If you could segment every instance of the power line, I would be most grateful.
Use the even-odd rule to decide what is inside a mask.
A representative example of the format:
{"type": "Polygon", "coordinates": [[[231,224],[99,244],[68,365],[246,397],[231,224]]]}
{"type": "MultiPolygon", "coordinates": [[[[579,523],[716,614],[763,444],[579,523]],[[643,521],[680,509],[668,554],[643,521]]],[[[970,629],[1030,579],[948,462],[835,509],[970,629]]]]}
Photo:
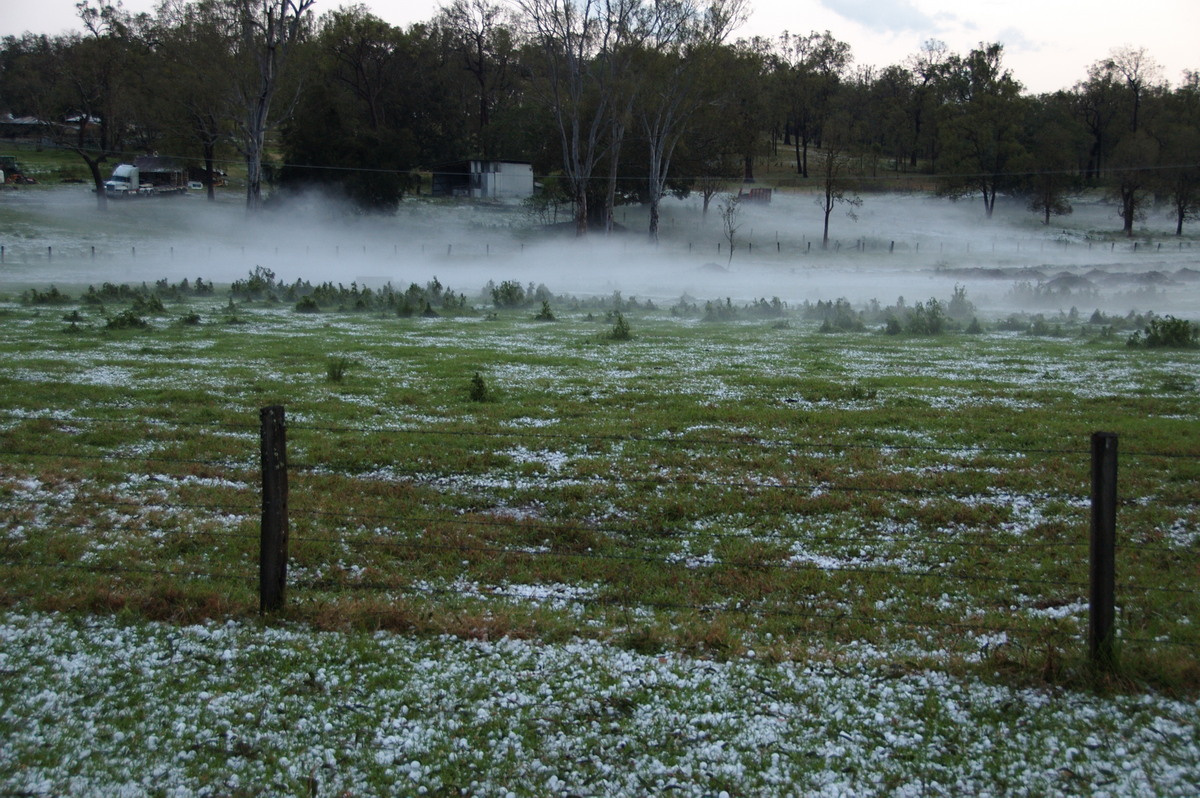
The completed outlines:
{"type": "MultiPolygon", "coordinates": [[[[846,175],[840,182],[908,182],[922,180],[960,180],[1010,178],[1059,175],[1077,178],[1085,174],[1086,169],[1047,169],[1043,170],[1002,170],[992,171],[928,173],[922,172],[870,175],[846,175]]],[[[428,174],[432,176],[459,176],[461,172],[443,172],[417,166],[407,169],[393,169],[376,167],[284,162],[272,162],[272,167],[341,173],[389,174],[399,176],[410,176],[416,174],[428,174]]],[[[1105,174],[1116,174],[1129,172],[1188,170],[1200,168],[1200,162],[1107,167],[1099,170],[1105,174]]],[[[822,185],[820,177],[813,178],[797,175],[771,178],[775,182],[800,182],[818,189],[822,185]]],[[[678,181],[697,181],[714,179],[716,175],[670,175],[668,179],[678,181]]],[[[649,175],[618,175],[614,178],[620,182],[649,183],[649,175]]],[[[89,148],[89,151],[101,152],[110,157],[136,156],[141,153],[125,150],[102,150],[89,148]]],[[[188,155],[166,154],[157,157],[186,162],[199,160],[196,156],[188,155]]],[[[212,162],[226,166],[243,164],[245,160],[236,158],[215,158],[212,162]]],[[[555,174],[534,174],[534,181],[544,181],[561,177],[555,174]]],[[[589,176],[588,182],[603,183],[609,179],[609,174],[589,176]]],[[[48,148],[74,152],[73,148],[60,145],[47,145],[48,148]]],[[[739,177],[722,178],[729,183],[742,183],[739,177]]]]}

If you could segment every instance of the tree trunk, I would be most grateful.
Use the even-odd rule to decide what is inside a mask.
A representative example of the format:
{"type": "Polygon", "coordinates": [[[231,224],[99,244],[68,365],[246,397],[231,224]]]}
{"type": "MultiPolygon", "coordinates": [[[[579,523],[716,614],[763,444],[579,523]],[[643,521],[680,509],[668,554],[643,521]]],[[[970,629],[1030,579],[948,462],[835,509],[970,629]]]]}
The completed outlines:
{"type": "Polygon", "coordinates": [[[252,214],[261,210],[262,203],[261,190],[261,159],[257,149],[248,148],[245,157],[247,172],[247,191],[246,195],[247,205],[247,212],[252,214]]]}
{"type": "Polygon", "coordinates": [[[650,205],[649,212],[650,216],[649,227],[649,236],[651,242],[657,244],[659,241],[660,201],[657,196],[652,196],[650,200],[650,205]]]}
{"type": "Polygon", "coordinates": [[[577,186],[575,192],[575,219],[576,233],[577,237],[585,237],[588,232],[588,208],[586,186],[586,182],[580,181],[577,186]]]}
{"type": "Polygon", "coordinates": [[[612,234],[615,221],[615,196],[619,170],[620,151],[625,131],[625,125],[614,119],[611,132],[613,141],[610,152],[609,172],[607,180],[607,188],[605,198],[605,209],[604,217],[606,234],[612,234]]]}
{"type": "Polygon", "coordinates": [[[750,183],[754,183],[755,181],[753,170],[753,155],[744,155],[744,169],[743,182],[750,183]]]}
{"type": "Polygon", "coordinates": [[[215,143],[207,141],[203,144],[204,154],[206,193],[208,202],[215,202],[215,169],[214,165],[215,157],[215,143]]]}
{"type": "Polygon", "coordinates": [[[100,171],[100,164],[105,160],[107,156],[103,155],[93,159],[83,152],[79,152],[80,156],[84,159],[92,176],[94,186],[97,200],[97,210],[103,212],[107,210],[107,196],[104,185],[104,179],[100,171]]]}

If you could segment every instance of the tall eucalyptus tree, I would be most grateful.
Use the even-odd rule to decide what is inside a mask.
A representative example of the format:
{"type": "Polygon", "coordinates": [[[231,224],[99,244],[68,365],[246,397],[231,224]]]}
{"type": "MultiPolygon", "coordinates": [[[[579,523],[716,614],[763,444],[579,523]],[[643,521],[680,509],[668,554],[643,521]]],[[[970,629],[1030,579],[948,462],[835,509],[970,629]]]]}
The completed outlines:
{"type": "Polygon", "coordinates": [[[624,78],[629,50],[626,45],[637,30],[641,0],[516,0],[530,39],[540,56],[541,76],[537,83],[542,102],[552,111],[561,145],[563,170],[574,202],[576,235],[587,235],[589,222],[588,189],[596,167],[605,150],[605,127],[610,121],[619,79],[624,78]]]}
{"type": "Polygon", "coordinates": [[[1016,185],[1017,173],[1027,167],[1026,154],[1020,140],[1022,114],[1021,85],[1002,64],[1003,45],[992,43],[970,51],[964,58],[954,54],[948,61],[946,104],[942,106],[943,152],[939,165],[942,193],[952,196],[964,196],[978,191],[982,195],[987,219],[992,217],[998,192],[1016,185]]]}
{"type": "Polygon", "coordinates": [[[291,97],[282,114],[276,107],[276,99],[294,50],[311,26],[310,10],[315,0],[214,0],[222,6],[231,25],[236,72],[232,90],[240,111],[236,124],[238,146],[245,160],[247,175],[246,199],[248,212],[256,212],[262,208],[263,160],[268,129],[290,110],[291,97]]]}
{"type": "Polygon", "coordinates": [[[647,145],[648,165],[649,237],[657,243],[659,233],[660,207],[675,150],[691,119],[702,103],[714,99],[714,83],[706,78],[705,67],[713,62],[714,51],[723,46],[724,38],[745,19],[745,0],[716,0],[703,7],[697,7],[688,0],[657,4],[653,30],[638,62],[638,70],[646,84],[637,106],[641,132],[647,145]]]}

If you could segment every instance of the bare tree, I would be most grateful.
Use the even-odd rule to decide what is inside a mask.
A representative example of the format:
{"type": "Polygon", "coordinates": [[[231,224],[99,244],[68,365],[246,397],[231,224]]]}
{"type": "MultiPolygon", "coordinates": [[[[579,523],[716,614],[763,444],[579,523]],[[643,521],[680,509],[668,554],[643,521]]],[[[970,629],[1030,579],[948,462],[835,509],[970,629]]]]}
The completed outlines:
{"type": "Polygon", "coordinates": [[[736,242],[737,234],[742,224],[741,214],[740,195],[729,192],[718,206],[719,213],[722,221],[723,232],[729,247],[727,265],[731,264],[736,242]]]}
{"type": "Polygon", "coordinates": [[[107,205],[101,164],[120,151],[136,128],[133,122],[140,85],[138,63],[146,49],[139,35],[148,21],[145,15],[131,16],[118,4],[84,1],[75,5],[86,33],[38,39],[36,46],[28,49],[23,65],[28,74],[5,74],[6,81],[32,80],[31,101],[48,137],[82,157],[92,177],[98,209],[104,211],[107,205]]]}
{"type": "Polygon", "coordinates": [[[1149,191],[1155,180],[1155,167],[1159,153],[1159,144],[1143,131],[1131,135],[1121,141],[1114,150],[1111,162],[1112,179],[1108,194],[1111,200],[1116,202],[1126,237],[1133,237],[1134,222],[1144,219],[1146,203],[1151,199],[1149,191]]]}
{"type": "Polygon", "coordinates": [[[1103,64],[1104,68],[1119,78],[1124,84],[1130,96],[1131,105],[1130,114],[1130,133],[1137,133],[1139,129],[1141,107],[1146,92],[1161,80],[1161,67],[1144,49],[1125,46],[1113,50],[1103,64]]]}
{"type": "Polygon", "coordinates": [[[262,161],[267,130],[275,120],[272,116],[272,108],[281,78],[293,49],[308,29],[310,17],[308,13],[315,0],[221,0],[230,12],[237,31],[235,51],[241,69],[233,90],[241,112],[238,122],[238,145],[244,157],[247,169],[247,210],[254,213],[262,207],[262,161]]]}
{"type": "Polygon", "coordinates": [[[640,70],[647,80],[648,87],[639,106],[639,116],[649,155],[649,237],[657,243],[659,232],[659,210],[675,149],[692,115],[704,97],[701,67],[711,53],[745,17],[745,0],[715,0],[702,10],[685,1],[675,4],[656,5],[653,34],[643,55],[644,69],[640,70]]]}
{"type": "Polygon", "coordinates": [[[564,170],[575,204],[576,235],[586,235],[588,228],[588,186],[597,163],[603,153],[602,135],[605,124],[609,122],[616,80],[622,73],[617,63],[634,27],[641,0],[517,0],[519,9],[541,54],[545,72],[542,97],[550,108],[560,134],[564,170]]]}
{"type": "Polygon", "coordinates": [[[862,199],[850,189],[847,179],[851,161],[851,153],[843,143],[845,139],[838,134],[827,135],[824,162],[821,169],[821,192],[815,201],[823,213],[823,232],[822,247],[827,249],[829,242],[829,226],[831,213],[837,205],[844,204],[850,206],[846,214],[852,219],[857,219],[854,210],[862,205],[862,199]]]}
{"type": "Polygon", "coordinates": [[[185,146],[198,146],[204,162],[205,183],[208,201],[215,201],[216,168],[218,147],[232,143],[231,120],[237,109],[233,107],[229,89],[233,74],[231,40],[222,16],[212,3],[193,3],[186,0],[163,0],[158,10],[156,85],[159,89],[155,92],[160,120],[168,136],[179,141],[185,146]]]}
{"type": "Polygon", "coordinates": [[[436,21],[448,35],[464,68],[475,80],[477,95],[477,135],[482,154],[486,157],[492,156],[489,139],[484,135],[500,95],[511,82],[515,52],[511,31],[513,26],[504,7],[485,0],[453,0],[450,4],[441,8],[436,21]]]}

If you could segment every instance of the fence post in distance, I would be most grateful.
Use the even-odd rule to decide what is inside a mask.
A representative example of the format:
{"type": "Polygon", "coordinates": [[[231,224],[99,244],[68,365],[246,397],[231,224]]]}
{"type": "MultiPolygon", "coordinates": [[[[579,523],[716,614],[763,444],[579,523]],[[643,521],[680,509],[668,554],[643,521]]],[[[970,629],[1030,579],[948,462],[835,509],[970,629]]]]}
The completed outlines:
{"type": "Polygon", "coordinates": [[[1092,470],[1090,565],[1089,654],[1091,661],[1108,670],[1113,664],[1113,640],[1115,632],[1115,540],[1117,493],[1118,436],[1114,433],[1094,432],[1091,439],[1092,470]]]}
{"type": "Polygon", "coordinates": [[[287,503],[288,496],[285,421],[284,406],[271,406],[260,409],[262,484],[262,505],[260,551],[260,613],[265,613],[282,608],[286,581],[288,526],[287,503]]]}

